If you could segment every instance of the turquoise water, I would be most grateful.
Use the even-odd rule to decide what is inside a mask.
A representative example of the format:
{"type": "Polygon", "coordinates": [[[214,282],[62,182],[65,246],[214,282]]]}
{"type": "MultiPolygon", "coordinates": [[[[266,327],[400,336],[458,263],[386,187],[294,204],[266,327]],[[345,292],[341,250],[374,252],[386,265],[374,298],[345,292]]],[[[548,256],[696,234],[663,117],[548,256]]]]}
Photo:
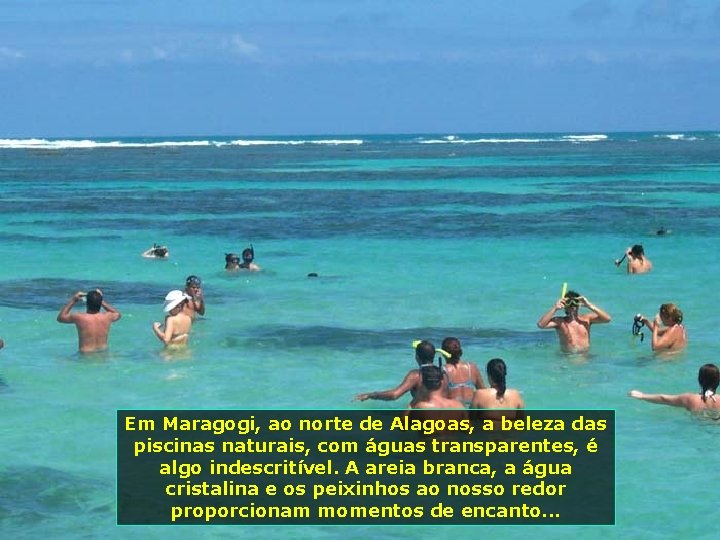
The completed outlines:
{"type": "MultiPolygon", "coordinates": [[[[0,536],[8,538],[254,538],[258,536],[304,538],[469,538],[486,533],[515,537],[710,538],[714,528],[717,426],[695,419],[683,411],[628,399],[630,388],[668,393],[695,391],[698,366],[718,360],[718,316],[714,301],[720,257],[720,135],[700,132],[679,137],[643,133],[572,139],[563,134],[488,136],[366,136],[247,140],[201,138],[176,140],[0,141],[0,235],[2,242],[0,333],[7,346],[0,353],[0,409],[0,536]],[[355,393],[393,387],[414,364],[409,342],[424,337],[438,344],[447,334],[461,338],[466,358],[483,365],[494,356],[507,360],[510,385],[522,390],[528,408],[612,408],[617,410],[616,527],[184,527],[115,527],[115,410],[121,408],[381,408],[386,402],[352,402],[355,393]],[[564,281],[613,315],[612,324],[594,327],[589,359],[560,354],[554,332],[537,330],[534,322],[554,303],[564,281]],[[57,311],[74,291],[97,286],[124,315],[111,331],[109,355],[91,361],[77,356],[75,329],[55,322],[57,311]],[[189,273],[202,276],[208,305],[206,317],[195,324],[188,357],[167,360],[149,326],[161,318],[164,293],[181,286],[189,273]],[[680,304],[690,336],[688,351],[671,359],[657,358],[629,333],[635,312],[651,315],[668,300],[680,304]],[[652,275],[628,276],[612,264],[626,246],[641,242],[656,266],[652,275]],[[263,273],[230,277],[223,272],[224,252],[240,250],[252,241],[263,273]],[[139,254],[154,242],[170,245],[168,261],[145,260],[139,254]],[[673,230],[667,237],[653,234],[661,225],[673,230]]],[[[404,408],[404,399],[388,406],[404,408]]]]}

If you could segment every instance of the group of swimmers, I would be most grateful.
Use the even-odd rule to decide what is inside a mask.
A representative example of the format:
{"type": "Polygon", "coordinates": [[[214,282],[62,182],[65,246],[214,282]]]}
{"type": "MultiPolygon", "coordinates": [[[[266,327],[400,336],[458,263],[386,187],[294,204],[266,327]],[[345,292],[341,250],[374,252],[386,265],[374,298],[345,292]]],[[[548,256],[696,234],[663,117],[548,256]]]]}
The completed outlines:
{"type": "MultiPolygon", "coordinates": [[[[225,270],[229,272],[234,272],[242,270],[259,271],[262,269],[254,262],[255,254],[252,244],[243,250],[239,256],[235,253],[225,253],[225,270]]],[[[141,256],[145,258],[166,259],[170,257],[169,247],[155,243],[152,247],[144,251],[141,256]]]]}

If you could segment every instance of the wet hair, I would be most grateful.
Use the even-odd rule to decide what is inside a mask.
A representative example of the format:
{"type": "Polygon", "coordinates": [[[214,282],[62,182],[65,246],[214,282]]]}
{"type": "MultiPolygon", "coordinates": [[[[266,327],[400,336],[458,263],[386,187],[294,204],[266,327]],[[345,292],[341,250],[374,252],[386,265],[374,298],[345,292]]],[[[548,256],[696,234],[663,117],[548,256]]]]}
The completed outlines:
{"type": "Polygon", "coordinates": [[[87,311],[94,313],[99,312],[102,306],[103,298],[102,294],[96,290],[93,290],[87,293],[86,298],[87,311]]]}
{"type": "Polygon", "coordinates": [[[191,275],[186,278],[186,286],[192,286],[190,285],[197,286],[201,286],[202,281],[201,280],[198,276],[194,275],[191,275]]]}
{"type": "Polygon", "coordinates": [[[499,358],[494,358],[489,361],[486,368],[488,378],[492,381],[493,385],[496,389],[498,398],[502,398],[506,390],[506,384],[507,368],[505,362],[499,358]]]}
{"type": "Polygon", "coordinates": [[[565,308],[574,307],[578,307],[579,303],[578,299],[581,295],[577,292],[573,290],[568,290],[564,296],[565,302],[565,308]]]}
{"type": "Polygon", "coordinates": [[[683,319],[683,312],[673,303],[665,303],[660,306],[660,315],[665,314],[674,324],[678,324],[682,323],[683,319]]]}
{"type": "Polygon", "coordinates": [[[701,366],[698,373],[698,381],[701,387],[701,396],[703,401],[706,401],[707,397],[707,392],[712,392],[712,394],[716,393],[717,388],[720,384],[720,371],[716,365],[712,364],[706,364],[701,366]]]}
{"type": "Polygon", "coordinates": [[[242,252],[242,257],[243,261],[252,261],[254,258],[254,250],[251,248],[245,248],[242,252]]]}
{"type": "Polygon", "coordinates": [[[239,257],[234,253],[226,253],[225,256],[225,260],[228,264],[232,262],[235,260],[239,261],[239,257]]]}
{"type": "Polygon", "coordinates": [[[636,258],[644,257],[644,249],[642,245],[633,245],[630,251],[631,255],[636,258]]]}
{"type": "Polygon", "coordinates": [[[152,253],[156,256],[160,257],[164,257],[166,256],[168,252],[168,248],[163,246],[154,247],[152,253]]]}
{"type": "Polygon", "coordinates": [[[433,391],[438,389],[441,387],[443,376],[442,370],[438,366],[432,365],[423,365],[422,370],[421,368],[422,383],[428,391],[433,391]]]}
{"type": "Polygon", "coordinates": [[[463,353],[459,339],[455,337],[447,337],[442,341],[441,348],[452,355],[448,360],[452,362],[459,361],[463,353]]]}
{"type": "Polygon", "coordinates": [[[434,364],[434,358],[436,350],[433,344],[426,340],[422,340],[416,347],[416,357],[420,362],[422,364],[434,364]]]}

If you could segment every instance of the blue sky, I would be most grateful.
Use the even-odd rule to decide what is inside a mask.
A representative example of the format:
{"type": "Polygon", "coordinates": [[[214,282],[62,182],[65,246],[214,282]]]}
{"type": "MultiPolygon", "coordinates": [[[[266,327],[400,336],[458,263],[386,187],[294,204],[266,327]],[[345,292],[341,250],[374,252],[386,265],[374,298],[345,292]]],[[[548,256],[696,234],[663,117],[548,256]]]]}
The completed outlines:
{"type": "Polygon", "coordinates": [[[7,137],[421,133],[684,130],[720,130],[720,2],[713,0],[179,0],[0,0],[0,138],[7,137]]]}

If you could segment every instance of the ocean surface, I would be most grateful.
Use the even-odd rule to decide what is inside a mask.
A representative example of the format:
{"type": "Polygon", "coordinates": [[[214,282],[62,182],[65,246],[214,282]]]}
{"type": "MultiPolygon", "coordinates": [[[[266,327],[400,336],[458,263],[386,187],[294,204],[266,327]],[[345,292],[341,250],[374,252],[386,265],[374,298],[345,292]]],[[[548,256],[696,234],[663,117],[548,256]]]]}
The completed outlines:
{"type": "Polygon", "coordinates": [[[7,344],[0,354],[0,538],[19,538],[406,538],[461,539],[489,535],[505,538],[715,538],[720,425],[680,410],[629,399],[629,389],[667,393],[696,392],[699,365],[720,361],[718,293],[720,253],[720,133],[477,134],[236,138],[204,137],[152,139],[0,140],[0,335],[7,344]],[[115,525],[116,409],[133,408],[403,409],[409,402],[355,402],[356,393],[394,387],[414,364],[411,340],[427,338],[438,345],[446,335],[461,338],[465,358],[483,366],[493,356],[506,359],[509,385],[522,391],[528,409],[616,409],[616,526],[258,527],[119,527],[115,525]],[[538,330],[536,320],[557,300],[564,281],[611,314],[612,323],[593,327],[590,355],[562,355],[554,332],[538,330]],[[99,287],[124,316],[111,330],[109,354],[89,359],[78,356],[75,328],[55,322],[56,313],[74,291],[99,287]],[[203,277],[207,315],[195,323],[187,355],[167,358],[150,325],[162,317],[163,296],[193,274],[203,277]],[[649,343],[631,335],[632,318],[638,311],[652,317],[663,302],[675,302],[683,309],[690,339],[688,351],[672,357],[653,356],[649,343]],[[629,245],[640,243],[656,267],[651,274],[630,276],[613,264],[629,245]],[[223,271],[225,252],[239,252],[252,242],[262,273],[229,275],[223,271]],[[169,245],[170,260],[147,260],[139,255],[154,243],[169,245]]]}

